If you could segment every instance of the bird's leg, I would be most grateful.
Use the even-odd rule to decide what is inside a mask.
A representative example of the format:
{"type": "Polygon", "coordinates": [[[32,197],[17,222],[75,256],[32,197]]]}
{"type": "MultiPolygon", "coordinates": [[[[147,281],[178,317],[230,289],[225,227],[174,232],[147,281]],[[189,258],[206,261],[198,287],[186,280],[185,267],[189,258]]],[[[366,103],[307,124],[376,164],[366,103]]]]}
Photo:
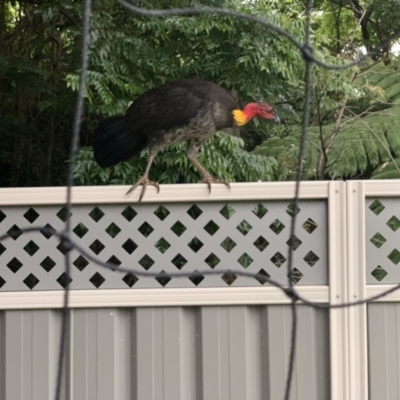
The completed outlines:
{"type": "Polygon", "coordinates": [[[153,161],[158,151],[152,151],[150,148],[150,153],[148,158],[146,167],[143,176],[130,188],[126,194],[127,195],[135,189],[140,185],[144,186],[143,187],[138,202],[140,203],[146,191],[147,186],[150,185],[155,186],[157,189],[158,194],[160,190],[159,184],[157,182],[151,181],[148,177],[150,168],[153,161]]]}
{"type": "Polygon", "coordinates": [[[198,143],[194,144],[191,140],[188,144],[186,154],[188,159],[200,173],[202,178],[198,183],[206,183],[208,187],[210,194],[211,192],[211,183],[218,183],[226,185],[230,189],[230,185],[228,181],[218,179],[211,176],[207,171],[199,162],[197,159],[198,155],[199,145],[198,143]]]}

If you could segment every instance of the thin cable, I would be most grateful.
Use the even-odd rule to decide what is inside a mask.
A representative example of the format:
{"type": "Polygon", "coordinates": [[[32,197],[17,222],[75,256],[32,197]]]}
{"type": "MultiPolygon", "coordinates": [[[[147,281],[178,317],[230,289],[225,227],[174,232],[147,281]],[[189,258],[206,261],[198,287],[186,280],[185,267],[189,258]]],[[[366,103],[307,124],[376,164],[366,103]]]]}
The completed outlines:
{"type": "MultiPolygon", "coordinates": [[[[307,131],[309,123],[312,84],[311,75],[312,59],[308,56],[313,53],[310,43],[311,28],[310,24],[312,4],[312,0],[308,0],[307,5],[306,15],[305,38],[304,49],[309,49],[308,54],[304,53],[305,63],[305,98],[302,131],[298,159],[297,173],[293,206],[293,214],[291,222],[289,241],[288,260],[287,272],[289,288],[295,295],[294,284],[292,276],[293,270],[293,259],[296,223],[297,219],[297,213],[299,200],[300,184],[303,174],[305,145],[307,138],[307,131]]],[[[296,296],[293,296],[291,306],[292,321],[291,328],[290,348],[288,369],[285,394],[284,399],[289,400],[294,371],[297,342],[297,319],[296,296]]]]}
{"type": "MultiPolygon", "coordinates": [[[[83,247],[69,238],[64,231],[60,232],[55,231],[47,227],[28,227],[20,230],[24,233],[39,232],[58,237],[64,243],[67,248],[76,250],[77,251],[88,260],[103,268],[122,273],[132,274],[143,277],[155,278],[159,276],[159,272],[146,271],[142,269],[129,268],[122,265],[118,265],[103,261],[99,258],[90,253],[83,247]]],[[[292,295],[288,293],[286,286],[260,273],[254,273],[243,270],[235,269],[229,269],[230,273],[239,276],[252,279],[256,278],[263,282],[267,282],[273,286],[278,288],[292,298],[292,295]]],[[[185,271],[171,272],[167,275],[172,278],[189,278],[193,273],[193,271],[184,272],[185,271]]],[[[220,270],[208,270],[197,270],[201,274],[210,276],[222,274],[220,270]]],[[[11,238],[8,234],[0,235],[0,241],[11,238]]]]}
{"type": "MultiPolygon", "coordinates": [[[[400,283],[382,292],[370,297],[352,302],[336,304],[332,305],[328,303],[313,302],[307,299],[298,293],[294,287],[292,290],[280,283],[269,278],[262,274],[258,274],[236,269],[229,270],[236,275],[248,278],[254,278],[258,277],[263,280],[278,288],[284,292],[288,298],[293,299],[317,309],[334,309],[352,307],[366,304],[383,298],[396,291],[400,290],[400,283]]],[[[160,273],[156,272],[145,271],[142,269],[129,268],[122,265],[119,266],[114,264],[105,262],[96,256],[94,256],[73,240],[68,239],[71,248],[74,249],[90,261],[103,268],[119,272],[134,274],[138,276],[155,278],[160,273]]],[[[45,232],[56,236],[63,240],[67,240],[64,233],[55,231],[46,227],[31,227],[21,229],[22,233],[37,232],[45,232]]],[[[180,271],[175,273],[169,273],[168,275],[174,278],[182,278],[189,277],[192,273],[180,271]]],[[[222,271],[212,270],[198,270],[202,275],[219,275],[222,271]]],[[[4,240],[11,239],[8,234],[3,234],[0,238],[0,242],[4,240]]]]}
{"type": "MultiPolygon", "coordinates": [[[[71,250],[71,244],[70,240],[65,240],[71,236],[71,228],[72,192],[76,153],[78,148],[79,142],[81,123],[84,110],[84,98],[86,90],[86,79],[88,67],[88,60],[90,32],[91,0],[85,0],[84,6],[83,21],[82,51],[81,64],[80,83],[74,117],[73,131],[70,150],[69,171],[68,170],[66,203],[67,217],[64,235],[62,235],[62,244],[68,250],[71,250]]],[[[64,303],[62,313],[62,320],[58,362],[57,379],[56,383],[55,400],[60,400],[61,396],[61,392],[64,362],[66,349],[69,342],[69,320],[70,316],[69,299],[69,286],[71,263],[69,251],[66,252],[65,259],[65,272],[64,303]]]]}

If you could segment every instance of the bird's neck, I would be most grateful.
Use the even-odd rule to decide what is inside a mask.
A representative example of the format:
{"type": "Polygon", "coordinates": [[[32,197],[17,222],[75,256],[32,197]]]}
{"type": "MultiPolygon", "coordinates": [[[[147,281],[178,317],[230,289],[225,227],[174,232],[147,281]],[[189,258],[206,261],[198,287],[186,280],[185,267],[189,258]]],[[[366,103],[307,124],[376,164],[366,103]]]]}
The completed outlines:
{"type": "Polygon", "coordinates": [[[250,103],[246,105],[245,105],[243,109],[241,110],[239,109],[233,110],[233,115],[236,125],[240,126],[244,125],[254,118],[258,116],[258,104],[256,103],[250,103]]]}
{"type": "Polygon", "coordinates": [[[244,112],[244,110],[237,109],[232,111],[235,123],[238,126],[242,126],[246,124],[250,119],[246,112],[244,112]]]}

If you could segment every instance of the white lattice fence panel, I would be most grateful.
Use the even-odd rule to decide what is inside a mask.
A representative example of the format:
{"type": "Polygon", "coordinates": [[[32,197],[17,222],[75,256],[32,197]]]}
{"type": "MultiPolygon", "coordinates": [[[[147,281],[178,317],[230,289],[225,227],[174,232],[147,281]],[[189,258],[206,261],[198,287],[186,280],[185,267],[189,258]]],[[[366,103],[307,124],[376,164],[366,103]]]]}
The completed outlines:
{"type": "MultiPolygon", "coordinates": [[[[270,277],[283,283],[287,282],[286,269],[288,246],[292,245],[294,249],[294,279],[297,284],[327,284],[327,201],[303,201],[299,203],[297,229],[294,237],[289,241],[290,222],[295,210],[289,201],[266,201],[261,202],[204,203],[192,204],[179,203],[130,205],[84,205],[74,206],[71,218],[73,230],[73,239],[90,252],[103,260],[115,264],[115,270],[108,270],[95,265],[75,250],[71,251],[72,268],[71,279],[71,289],[88,289],[180,287],[259,286],[266,283],[266,279],[250,279],[234,275],[231,269],[242,269],[270,277]],[[147,270],[158,273],[156,278],[146,278],[118,272],[119,265],[147,270]],[[179,270],[191,273],[190,278],[171,278],[168,274],[179,270]],[[198,271],[212,269],[220,271],[219,275],[205,276],[198,271]]],[[[65,251],[57,237],[46,232],[21,234],[20,229],[30,226],[45,226],[49,229],[62,231],[67,216],[64,208],[59,206],[2,207],[0,211],[0,231],[9,233],[10,239],[0,245],[0,291],[25,290],[55,290],[65,286],[64,259],[65,251]]]]}

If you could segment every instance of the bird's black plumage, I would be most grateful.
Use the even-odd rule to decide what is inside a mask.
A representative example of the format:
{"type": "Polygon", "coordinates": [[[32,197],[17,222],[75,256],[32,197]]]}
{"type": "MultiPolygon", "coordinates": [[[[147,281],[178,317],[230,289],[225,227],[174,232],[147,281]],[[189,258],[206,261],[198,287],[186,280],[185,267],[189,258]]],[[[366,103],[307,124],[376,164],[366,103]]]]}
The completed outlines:
{"type": "Polygon", "coordinates": [[[145,136],[141,136],[137,135],[132,138],[128,138],[128,131],[126,128],[125,116],[117,115],[104,120],[101,122],[95,131],[95,137],[94,152],[95,158],[99,165],[105,168],[106,167],[125,161],[138,154],[145,148],[148,143],[148,138],[145,136]]]}
{"type": "Polygon", "coordinates": [[[117,164],[139,154],[148,144],[158,150],[175,141],[196,139],[197,142],[203,142],[218,130],[234,126],[232,111],[239,107],[233,96],[223,88],[211,82],[192,79],[186,79],[168,83],[150,90],[137,98],[130,106],[124,116],[113,116],[101,122],[95,132],[94,154],[97,162],[103,167],[117,164]]]}

